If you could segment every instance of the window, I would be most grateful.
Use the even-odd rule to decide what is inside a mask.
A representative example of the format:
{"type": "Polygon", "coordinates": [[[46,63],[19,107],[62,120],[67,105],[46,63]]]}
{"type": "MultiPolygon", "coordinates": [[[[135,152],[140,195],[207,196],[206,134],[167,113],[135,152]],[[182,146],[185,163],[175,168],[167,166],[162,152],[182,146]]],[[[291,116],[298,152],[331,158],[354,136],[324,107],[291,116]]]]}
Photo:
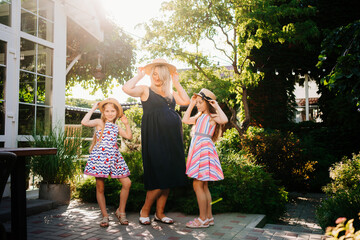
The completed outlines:
{"type": "Polygon", "coordinates": [[[11,0],[0,0],[0,24],[2,24],[7,26],[11,26],[11,22],[10,19],[11,19],[10,15],[11,11],[11,0]]]}
{"type": "Polygon", "coordinates": [[[21,31],[25,32],[32,35],[43,39],[48,41],[53,42],[54,17],[54,5],[53,1],[49,0],[22,0],[21,9],[21,31]]]}
{"type": "Polygon", "coordinates": [[[18,135],[45,134],[50,131],[52,119],[52,102],[51,98],[52,94],[53,76],[52,68],[53,58],[53,49],[22,38],[20,47],[21,51],[20,58],[19,103],[19,120],[18,135]]]}

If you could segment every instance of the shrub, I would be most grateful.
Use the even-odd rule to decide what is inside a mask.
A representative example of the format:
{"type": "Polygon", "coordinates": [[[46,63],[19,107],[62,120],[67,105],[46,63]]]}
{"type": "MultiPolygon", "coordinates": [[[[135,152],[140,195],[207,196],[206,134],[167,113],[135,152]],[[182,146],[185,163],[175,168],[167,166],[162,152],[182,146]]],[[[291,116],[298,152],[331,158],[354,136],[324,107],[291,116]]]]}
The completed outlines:
{"type": "Polygon", "coordinates": [[[354,153],[352,159],[348,159],[347,157],[343,157],[342,161],[335,164],[329,169],[330,173],[330,178],[333,180],[329,184],[323,187],[323,191],[328,195],[332,195],[338,192],[350,192],[359,188],[360,182],[360,153],[356,155],[354,153]]]}
{"type": "Polygon", "coordinates": [[[282,184],[291,190],[303,190],[304,186],[307,186],[310,175],[314,170],[315,161],[310,161],[303,157],[300,141],[293,133],[289,132],[283,133],[278,130],[266,130],[253,127],[250,127],[247,133],[241,141],[242,149],[254,155],[257,163],[263,166],[268,172],[273,174],[274,178],[280,180],[282,184]]]}
{"type": "Polygon", "coordinates": [[[360,207],[360,181],[359,183],[360,175],[360,154],[357,155],[353,154],[352,160],[344,157],[341,162],[336,163],[329,169],[330,173],[331,182],[323,188],[324,192],[328,195],[328,198],[322,201],[321,205],[317,209],[317,217],[320,225],[324,230],[326,226],[330,226],[338,217],[345,217],[348,219],[356,219],[353,224],[359,228],[360,227],[360,223],[356,216],[360,207]]]}
{"type": "Polygon", "coordinates": [[[273,179],[271,175],[265,171],[263,167],[255,163],[255,160],[253,156],[242,151],[232,151],[225,154],[221,154],[220,157],[225,178],[223,181],[209,183],[210,190],[212,194],[213,200],[215,200],[221,197],[223,201],[216,204],[212,207],[214,212],[227,212],[232,211],[236,212],[265,214],[270,222],[276,221],[285,211],[285,205],[287,201],[287,193],[284,188],[279,186],[279,182],[273,179]]]}

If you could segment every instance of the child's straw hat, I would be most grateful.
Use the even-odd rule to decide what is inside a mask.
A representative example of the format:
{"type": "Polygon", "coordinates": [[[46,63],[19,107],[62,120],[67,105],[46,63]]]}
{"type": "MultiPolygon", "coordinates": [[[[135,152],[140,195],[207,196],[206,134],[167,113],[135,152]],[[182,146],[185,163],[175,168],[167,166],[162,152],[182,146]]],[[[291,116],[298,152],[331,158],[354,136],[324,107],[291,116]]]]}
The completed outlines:
{"type": "Polygon", "coordinates": [[[158,58],[153,60],[152,63],[150,63],[144,66],[145,73],[150,76],[152,68],[159,65],[164,65],[168,67],[170,74],[171,75],[176,72],[176,67],[174,65],[170,64],[164,59],[158,58]]]}
{"type": "Polygon", "coordinates": [[[199,93],[194,93],[194,95],[196,95],[208,101],[212,100],[216,100],[216,97],[214,93],[207,89],[203,88],[204,89],[201,89],[199,93]]]}
{"type": "Polygon", "coordinates": [[[117,105],[118,110],[116,118],[117,119],[121,117],[122,117],[123,113],[123,111],[122,107],[118,101],[116,99],[112,98],[109,98],[104,100],[99,103],[99,108],[102,114],[104,110],[104,105],[108,103],[111,103],[115,105],[116,107],[117,105]]]}

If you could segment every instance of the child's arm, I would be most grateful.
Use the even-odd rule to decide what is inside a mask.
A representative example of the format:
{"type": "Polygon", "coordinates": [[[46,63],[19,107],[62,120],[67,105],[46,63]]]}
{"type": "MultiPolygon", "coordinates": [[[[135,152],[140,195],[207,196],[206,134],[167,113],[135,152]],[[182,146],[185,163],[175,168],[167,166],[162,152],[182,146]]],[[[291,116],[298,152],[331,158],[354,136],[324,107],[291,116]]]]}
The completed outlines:
{"type": "Polygon", "coordinates": [[[197,119],[201,114],[202,113],[199,113],[192,117],[190,116],[193,109],[194,108],[197,96],[193,95],[191,99],[190,98],[190,103],[183,117],[182,122],[186,124],[195,124],[197,119]]]}
{"type": "Polygon", "coordinates": [[[128,120],[124,114],[120,119],[123,124],[125,125],[126,129],[126,130],[123,129],[119,127],[119,135],[130,140],[131,138],[132,140],[132,134],[128,120]]]}
{"type": "Polygon", "coordinates": [[[209,103],[215,108],[216,112],[216,114],[211,114],[211,116],[216,123],[221,124],[226,124],[228,121],[228,119],[224,112],[223,112],[221,108],[218,104],[216,100],[210,100],[209,103]]]}
{"type": "Polygon", "coordinates": [[[129,80],[123,85],[122,90],[127,94],[133,97],[141,97],[142,100],[148,99],[146,98],[148,97],[143,95],[147,92],[144,90],[148,87],[142,85],[136,86],[136,85],[145,75],[144,69],[142,68],[138,68],[138,71],[136,76],[129,80]]]}
{"type": "Polygon", "coordinates": [[[84,117],[81,122],[82,125],[89,127],[97,127],[101,125],[102,120],[100,119],[96,119],[90,120],[91,117],[93,113],[98,107],[99,102],[95,102],[97,103],[94,103],[92,108],[84,117]]]}
{"type": "Polygon", "coordinates": [[[187,105],[190,103],[190,99],[188,95],[181,85],[179,81],[179,74],[176,72],[172,74],[172,79],[173,85],[176,89],[176,92],[173,93],[173,95],[177,104],[180,105],[187,105]]]}

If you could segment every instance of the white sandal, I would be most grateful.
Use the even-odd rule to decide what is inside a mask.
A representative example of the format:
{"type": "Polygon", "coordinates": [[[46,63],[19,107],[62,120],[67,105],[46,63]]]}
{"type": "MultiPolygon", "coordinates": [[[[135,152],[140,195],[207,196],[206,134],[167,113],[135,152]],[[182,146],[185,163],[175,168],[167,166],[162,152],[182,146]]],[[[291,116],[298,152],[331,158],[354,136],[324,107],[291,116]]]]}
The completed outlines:
{"type": "Polygon", "coordinates": [[[140,210],[140,215],[139,220],[140,224],[145,225],[150,225],[151,224],[150,219],[149,217],[141,217],[141,212],[140,210]]]}
{"type": "Polygon", "coordinates": [[[207,228],[209,227],[207,219],[205,220],[204,221],[199,218],[195,218],[194,221],[188,221],[190,222],[186,223],[186,227],[191,228],[207,228]]]}
{"type": "Polygon", "coordinates": [[[154,220],[157,221],[167,224],[172,224],[174,223],[173,219],[170,218],[165,216],[166,217],[161,218],[161,219],[157,217],[156,212],[154,215],[154,220]]]}
{"type": "Polygon", "coordinates": [[[109,218],[107,215],[105,218],[104,216],[100,222],[100,227],[107,228],[105,227],[109,227],[109,218]]]}
{"type": "Polygon", "coordinates": [[[207,221],[209,226],[214,226],[214,218],[213,217],[206,220],[207,221]]]}

